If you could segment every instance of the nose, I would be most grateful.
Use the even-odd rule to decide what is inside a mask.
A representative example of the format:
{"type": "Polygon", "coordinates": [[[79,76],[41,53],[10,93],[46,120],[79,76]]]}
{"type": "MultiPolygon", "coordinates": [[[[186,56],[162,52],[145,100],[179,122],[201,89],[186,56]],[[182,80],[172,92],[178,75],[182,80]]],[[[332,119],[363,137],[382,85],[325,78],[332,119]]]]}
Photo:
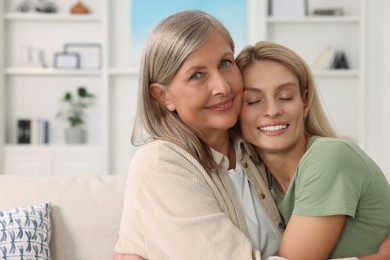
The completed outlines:
{"type": "Polygon", "coordinates": [[[218,71],[212,75],[211,85],[212,89],[212,94],[215,95],[224,95],[228,94],[231,90],[230,86],[227,80],[225,77],[223,77],[225,76],[218,71]]]}
{"type": "Polygon", "coordinates": [[[265,104],[265,116],[273,118],[278,116],[282,114],[282,108],[281,110],[280,105],[277,100],[272,99],[270,100],[268,100],[265,104]]]}

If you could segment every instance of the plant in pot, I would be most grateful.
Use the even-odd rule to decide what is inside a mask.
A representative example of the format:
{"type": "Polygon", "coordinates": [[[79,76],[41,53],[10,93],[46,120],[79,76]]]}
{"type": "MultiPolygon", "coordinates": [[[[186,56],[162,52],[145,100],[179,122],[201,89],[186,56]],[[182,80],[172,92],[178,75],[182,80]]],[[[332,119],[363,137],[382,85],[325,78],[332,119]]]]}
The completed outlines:
{"type": "Polygon", "coordinates": [[[57,117],[69,123],[69,126],[65,130],[65,139],[67,143],[71,144],[75,144],[86,143],[87,137],[87,132],[83,126],[85,122],[86,115],[85,110],[94,104],[95,95],[91,94],[85,87],[81,86],[77,89],[77,93],[73,95],[71,92],[66,92],[64,96],[61,99],[61,106],[60,110],[57,115],[57,117]]]}

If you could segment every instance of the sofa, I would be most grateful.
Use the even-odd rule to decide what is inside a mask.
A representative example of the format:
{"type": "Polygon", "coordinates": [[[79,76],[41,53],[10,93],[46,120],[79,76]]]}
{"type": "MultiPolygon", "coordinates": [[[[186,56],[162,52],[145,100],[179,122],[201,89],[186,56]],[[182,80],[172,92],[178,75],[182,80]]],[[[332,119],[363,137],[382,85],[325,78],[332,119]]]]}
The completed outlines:
{"type": "Polygon", "coordinates": [[[68,176],[42,176],[10,175],[0,175],[0,210],[4,211],[12,208],[38,204],[45,201],[51,204],[50,216],[51,232],[51,238],[48,246],[50,251],[51,259],[56,260],[103,260],[112,259],[115,244],[117,240],[122,210],[124,194],[126,183],[126,175],[90,175],[68,176]]]}

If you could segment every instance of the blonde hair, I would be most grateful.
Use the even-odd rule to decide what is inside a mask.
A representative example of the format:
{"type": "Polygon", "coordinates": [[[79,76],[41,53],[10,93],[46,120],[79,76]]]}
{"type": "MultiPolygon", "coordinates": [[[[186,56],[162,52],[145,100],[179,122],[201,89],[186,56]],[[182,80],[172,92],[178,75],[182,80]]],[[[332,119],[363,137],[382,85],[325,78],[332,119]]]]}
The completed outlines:
{"type": "Polygon", "coordinates": [[[315,135],[327,137],[336,137],[336,134],[329,121],[322,107],[312,74],[307,64],[300,56],[290,49],[275,43],[263,41],[251,46],[245,47],[236,58],[236,62],[242,73],[257,61],[264,60],[269,60],[277,62],[288,68],[288,69],[298,77],[300,92],[303,99],[306,94],[308,109],[308,114],[305,120],[305,132],[309,135],[315,135]]]}
{"type": "Polygon", "coordinates": [[[171,112],[150,94],[150,83],[158,83],[164,86],[168,86],[168,84],[180,68],[187,57],[205,42],[212,33],[217,32],[221,33],[229,43],[234,53],[234,43],[229,33],[223,24],[212,16],[202,11],[196,10],[190,10],[174,14],[164,19],[153,29],[148,38],[144,49],[141,64],[139,83],[138,102],[136,121],[132,134],[132,144],[136,146],[143,144],[149,139],[158,139],[172,142],[182,147],[190,153],[207,169],[212,169],[217,166],[213,158],[209,147],[195,130],[184,124],[176,112],[171,112]]]}

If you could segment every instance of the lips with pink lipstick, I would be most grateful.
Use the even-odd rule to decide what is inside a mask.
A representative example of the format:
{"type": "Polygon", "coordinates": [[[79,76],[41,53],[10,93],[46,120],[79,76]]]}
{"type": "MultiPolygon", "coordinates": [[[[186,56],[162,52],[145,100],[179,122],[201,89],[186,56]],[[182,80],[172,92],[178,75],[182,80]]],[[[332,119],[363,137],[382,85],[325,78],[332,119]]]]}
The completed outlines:
{"type": "Polygon", "coordinates": [[[231,98],[223,102],[206,107],[208,109],[216,111],[221,112],[225,111],[229,109],[233,106],[233,98],[231,98]]]}

